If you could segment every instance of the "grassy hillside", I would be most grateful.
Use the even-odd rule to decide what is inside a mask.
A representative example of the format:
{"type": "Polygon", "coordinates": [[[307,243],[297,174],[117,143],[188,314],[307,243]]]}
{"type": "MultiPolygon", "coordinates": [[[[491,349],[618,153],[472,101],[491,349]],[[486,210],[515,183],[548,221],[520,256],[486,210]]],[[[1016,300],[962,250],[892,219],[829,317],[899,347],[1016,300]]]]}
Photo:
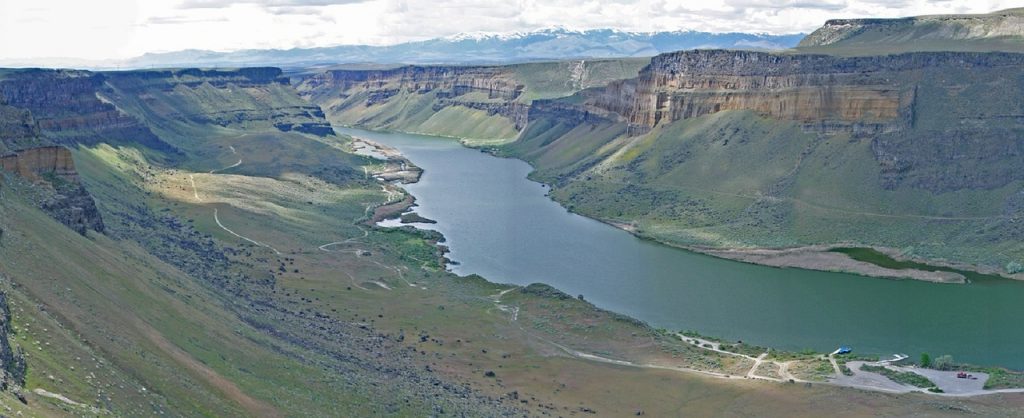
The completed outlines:
{"type": "Polygon", "coordinates": [[[530,63],[511,65],[507,67],[515,74],[516,79],[525,85],[525,94],[519,99],[527,103],[537,99],[544,99],[569,96],[583,89],[607,85],[611,81],[626,79],[635,77],[640,69],[649,63],[650,58],[624,58],[620,59],[607,59],[530,63]]]}
{"type": "Polygon", "coordinates": [[[487,111],[457,105],[451,106],[440,105],[435,95],[406,92],[400,93],[384,103],[371,106],[364,106],[370,95],[365,92],[359,92],[345,99],[345,103],[338,103],[328,114],[328,118],[334,123],[344,125],[365,126],[380,129],[413,132],[488,141],[500,141],[515,137],[517,132],[512,122],[507,118],[497,115],[489,115],[487,111]]]}
{"type": "Polygon", "coordinates": [[[878,55],[920,51],[1013,52],[1024,52],[1024,8],[1015,8],[984,14],[945,15],[923,16],[894,19],[844,19],[830,20],[821,28],[804,38],[796,49],[805,53],[823,53],[849,56],[878,55]]]}
{"type": "MultiPolygon", "coordinates": [[[[601,219],[634,226],[639,234],[674,244],[723,248],[765,247],[774,248],[843,242],[900,249],[907,256],[965,261],[1002,270],[1009,263],[1024,259],[1023,235],[1017,225],[1020,213],[1006,210],[1024,186],[1022,181],[1011,181],[996,187],[963,188],[936,192],[907,185],[885,188],[870,138],[855,138],[847,134],[826,136],[804,132],[799,125],[771,120],[743,111],[720,113],[659,126],[646,135],[635,137],[620,135],[625,127],[582,125],[549,137],[538,125],[529,127],[521,140],[501,151],[524,158],[536,166],[535,178],[555,185],[552,195],[576,212],[601,219]]],[[[926,135],[928,124],[922,121],[911,135],[926,135]]]]}

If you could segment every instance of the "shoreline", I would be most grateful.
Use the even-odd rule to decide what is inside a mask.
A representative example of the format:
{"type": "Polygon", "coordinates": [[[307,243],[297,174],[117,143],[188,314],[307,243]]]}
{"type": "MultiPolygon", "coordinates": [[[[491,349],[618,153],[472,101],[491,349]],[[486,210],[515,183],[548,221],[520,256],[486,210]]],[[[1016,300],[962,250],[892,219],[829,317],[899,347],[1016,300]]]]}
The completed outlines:
{"type": "MultiPolygon", "coordinates": [[[[882,271],[878,277],[862,273],[853,273],[868,277],[875,277],[926,280],[941,283],[963,283],[964,276],[951,272],[912,270],[927,274],[922,278],[906,277],[902,275],[895,277],[884,275],[890,272],[900,272],[905,273],[909,270],[887,269],[867,262],[855,260],[846,254],[827,251],[842,245],[824,245],[783,249],[740,249],[736,250],[692,247],[674,245],[637,234],[632,224],[624,224],[596,218],[586,217],[628,232],[635,237],[678,249],[730,260],[781,268],[791,267],[822,271],[845,271],[802,267],[798,265],[802,262],[804,253],[827,256],[829,260],[846,259],[853,265],[862,267],[869,266],[882,271]],[[769,264],[770,260],[783,260],[787,263],[769,264]],[[797,254],[795,258],[778,257],[779,254],[790,256],[797,254]],[[769,259],[768,263],[760,258],[769,259]]],[[[796,380],[800,383],[812,383],[887,393],[919,393],[931,396],[964,397],[982,396],[1003,393],[1024,392],[1024,388],[1000,389],[986,389],[978,393],[958,394],[935,393],[919,388],[895,391],[880,386],[860,385],[852,385],[842,381],[842,376],[832,376],[823,381],[796,380]]],[[[375,207],[373,216],[363,221],[369,226],[379,228],[378,222],[383,219],[399,217],[411,207],[415,206],[415,196],[391,182],[379,178],[377,179],[398,187],[405,195],[403,199],[375,207]]],[[[445,270],[459,262],[447,258],[447,248],[443,243],[443,234],[435,230],[441,238],[433,243],[440,251],[440,263],[445,270]]],[[[602,361],[583,352],[571,356],[585,360],[602,361]]],[[[403,184],[415,183],[421,179],[417,176],[413,181],[402,181],[403,184]]],[[[690,370],[678,369],[683,372],[705,373],[698,370],[690,370]]],[[[417,228],[412,225],[404,225],[398,228],[417,228]]],[[[409,161],[399,153],[396,157],[409,161]]],[[[828,356],[824,353],[816,353],[817,356],[828,356]]],[[[644,367],[638,364],[629,364],[629,366],[644,367]]],[[[887,249],[886,254],[890,254],[892,250],[887,249]]],[[[744,354],[728,352],[732,355],[744,354]]],[[[422,176],[423,170],[418,168],[422,176]]]]}
{"type": "Polygon", "coordinates": [[[761,247],[739,248],[726,248],[685,245],[670,242],[638,233],[634,225],[592,217],[573,212],[609,225],[627,232],[637,238],[674,248],[728,260],[776,268],[796,268],[815,271],[846,273],[867,277],[897,280],[917,280],[935,283],[954,284],[967,284],[969,280],[961,273],[937,270],[926,270],[914,268],[898,269],[885,267],[869,262],[855,259],[846,254],[831,250],[842,248],[865,248],[881,253],[897,261],[906,261],[918,263],[938,268],[948,268],[982,275],[997,276],[1002,279],[1024,281],[1024,274],[1010,274],[990,268],[946,261],[902,256],[896,249],[849,242],[822,244],[783,248],[765,248],[761,247]]]}
{"type": "MultiPolygon", "coordinates": [[[[639,233],[634,225],[590,216],[565,208],[571,212],[625,231],[637,238],[673,248],[728,260],[776,268],[796,268],[814,271],[846,273],[867,277],[895,280],[916,280],[946,284],[968,284],[968,280],[964,275],[956,272],[910,268],[902,269],[887,268],[870,262],[855,259],[846,254],[830,250],[853,247],[871,249],[898,261],[908,261],[939,268],[946,268],[984,275],[996,276],[1008,280],[1024,281],[1024,273],[1009,274],[998,269],[938,259],[929,259],[917,257],[905,257],[896,249],[852,242],[842,242],[783,248],[768,248],[760,247],[738,248],[712,247],[679,244],[655,238],[639,233]]],[[[465,147],[479,150],[499,158],[511,158],[523,161],[533,166],[530,162],[512,156],[498,155],[486,145],[475,145],[468,143],[462,138],[452,136],[394,130],[376,130],[365,127],[344,125],[348,128],[438,137],[455,140],[465,147]]],[[[365,143],[387,148],[399,158],[408,161],[401,153],[392,148],[353,135],[353,138],[365,143]]],[[[551,190],[553,186],[528,177],[529,181],[536,182],[551,190]]],[[[403,184],[414,183],[419,180],[418,175],[414,181],[402,181],[403,184]]],[[[564,208],[563,204],[549,195],[550,199],[564,208]]]]}

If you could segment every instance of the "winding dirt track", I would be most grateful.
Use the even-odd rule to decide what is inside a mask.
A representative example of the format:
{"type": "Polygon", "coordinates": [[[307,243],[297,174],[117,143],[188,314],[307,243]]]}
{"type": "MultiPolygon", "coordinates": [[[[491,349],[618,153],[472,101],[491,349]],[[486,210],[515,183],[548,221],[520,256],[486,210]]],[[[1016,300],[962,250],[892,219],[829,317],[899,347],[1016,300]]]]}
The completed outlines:
{"type": "Polygon", "coordinates": [[[218,226],[227,232],[239,238],[254,244],[258,246],[267,248],[273,251],[277,255],[281,255],[282,253],[276,249],[271,246],[241,235],[235,232],[223,225],[219,218],[218,213],[218,209],[214,207],[214,219],[218,226]]]}
{"type": "MultiPolygon", "coordinates": [[[[277,255],[282,255],[282,253],[275,248],[269,245],[244,236],[226,227],[219,218],[218,213],[218,208],[215,207],[213,213],[214,220],[219,227],[225,231],[239,238],[258,246],[270,249],[277,255]]],[[[189,180],[191,184],[195,200],[201,203],[205,201],[201,198],[200,198],[193,174],[189,174],[189,180]]],[[[241,165],[242,161],[240,158],[239,161],[233,165],[220,169],[208,171],[211,174],[217,171],[221,171],[241,165]]],[[[229,146],[229,147],[233,153],[237,154],[233,146],[229,146]]]]}

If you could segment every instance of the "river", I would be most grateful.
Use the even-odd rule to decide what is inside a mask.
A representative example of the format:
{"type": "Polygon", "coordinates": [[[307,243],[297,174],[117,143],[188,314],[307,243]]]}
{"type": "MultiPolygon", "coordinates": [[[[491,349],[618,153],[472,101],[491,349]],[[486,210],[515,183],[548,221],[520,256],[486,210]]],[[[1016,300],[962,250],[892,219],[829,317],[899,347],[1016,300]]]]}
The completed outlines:
{"type": "Polygon", "coordinates": [[[524,285],[542,281],[572,295],[580,294],[599,307],[619,312],[670,330],[693,330],[703,334],[788,350],[812,349],[828,353],[840,345],[849,345],[857,352],[887,356],[892,353],[950,355],[957,361],[1024,369],[1024,329],[1019,322],[1024,316],[1024,283],[1007,280],[991,280],[963,285],[871,278],[856,275],[759,266],[711,257],[652,243],[600,222],[570,212],[546,196],[547,187],[526,178],[532,167],[520,160],[500,158],[461,146],[456,140],[418,135],[342,129],[338,132],[361,137],[397,148],[424,172],[420,182],[403,186],[418,199],[417,213],[438,223],[424,226],[444,233],[456,275],[478,274],[491,281],[524,285]]]}

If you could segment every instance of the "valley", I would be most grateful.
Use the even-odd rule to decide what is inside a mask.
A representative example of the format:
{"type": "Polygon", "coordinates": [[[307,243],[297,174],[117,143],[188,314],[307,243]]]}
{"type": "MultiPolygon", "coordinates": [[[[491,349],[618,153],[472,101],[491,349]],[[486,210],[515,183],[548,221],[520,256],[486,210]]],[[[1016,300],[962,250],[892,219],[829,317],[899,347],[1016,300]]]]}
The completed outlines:
{"type": "Polygon", "coordinates": [[[820,416],[823,410],[837,416],[1017,416],[1024,406],[1024,365],[1018,355],[1024,336],[1015,321],[1024,311],[1024,204],[1022,56],[1013,49],[1018,10],[973,17],[991,30],[962,33],[946,27],[965,24],[958,17],[828,24],[796,49],[777,52],[703,49],[664,53],[648,58],[605,58],[493,65],[386,65],[312,68],[166,69],[114,71],[0,69],[0,415],[179,416],[820,416]],[[861,54],[858,45],[898,31],[974,44],[950,50],[893,43],[893,55],[861,54]]]}
{"type": "MultiPolygon", "coordinates": [[[[459,275],[477,274],[491,281],[525,286],[535,282],[546,283],[571,295],[581,295],[596,306],[637,318],[657,328],[698,331],[703,334],[794,352],[810,349],[824,353],[844,344],[856,346],[859,354],[886,358],[892,353],[941,352],[968,363],[1021,367],[1015,348],[1024,343],[1024,334],[1015,333],[1014,320],[1020,313],[1016,301],[1024,296],[1024,283],[993,276],[973,276],[970,285],[939,285],[920,280],[875,279],[849,274],[749,265],[686,252],[634,237],[611,226],[569,212],[546,196],[547,188],[526,179],[532,168],[520,161],[492,157],[443,138],[339,128],[337,132],[395,147],[425,172],[418,182],[402,186],[417,199],[412,212],[437,222],[414,226],[443,233],[448,257],[457,262],[448,268],[459,275]],[[976,326],[981,322],[1003,331],[997,334],[976,326]]],[[[397,220],[384,224],[402,226],[397,220]]],[[[894,269],[887,274],[906,274],[894,269]]]]}

